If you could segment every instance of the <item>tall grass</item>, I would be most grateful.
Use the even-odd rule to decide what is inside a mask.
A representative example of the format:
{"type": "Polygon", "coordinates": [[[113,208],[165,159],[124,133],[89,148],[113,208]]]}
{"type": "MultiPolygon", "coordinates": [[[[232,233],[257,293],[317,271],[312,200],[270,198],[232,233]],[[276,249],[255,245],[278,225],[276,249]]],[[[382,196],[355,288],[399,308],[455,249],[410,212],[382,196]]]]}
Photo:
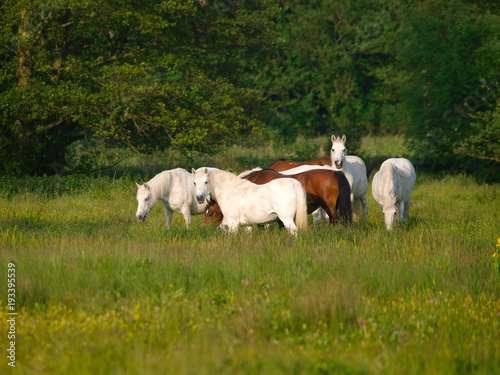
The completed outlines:
{"type": "MultiPolygon", "coordinates": [[[[19,313],[16,336],[18,369],[25,372],[57,374],[160,373],[191,374],[431,374],[500,373],[500,279],[492,257],[500,234],[498,185],[482,185],[465,176],[436,177],[419,174],[408,224],[387,232],[375,201],[369,195],[369,220],[347,226],[312,226],[294,238],[276,226],[230,235],[202,224],[202,216],[194,217],[191,230],[186,230],[182,216],[174,214],[173,227],[166,231],[161,207],[153,209],[147,223],[141,224],[133,217],[136,209],[134,176],[126,174],[119,178],[56,177],[4,179],[0,192],[0,271],[6,276],[8,261],[17,264],[16,302],[19,313]]],[[[1,319],[0,331],[7,332],[7,319],[1,319]]],[[[5,318],[6,304],[2,298],[0,309],[5,318]]],[[[2,371],[7,369],[7,359],[0,361],[2,371]]]]}

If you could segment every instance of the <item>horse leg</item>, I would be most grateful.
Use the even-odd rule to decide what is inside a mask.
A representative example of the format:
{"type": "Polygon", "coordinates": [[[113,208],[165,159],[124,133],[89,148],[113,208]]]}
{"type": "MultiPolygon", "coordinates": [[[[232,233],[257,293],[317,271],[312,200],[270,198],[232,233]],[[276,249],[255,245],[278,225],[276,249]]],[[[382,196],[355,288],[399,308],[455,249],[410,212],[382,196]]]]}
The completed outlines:
{"type": "Polygon", "coordinates": [[[228,222],[225,216],[221,225],[221,227],[225,228],[229,233],[236,233],[238,229],[238,223],[232,222],[228,222]]]}
{"type": "MultiPolygon", "coordinates": [[[[312,213],[313,217],[313,224],[316,225],[320,223],[325,217],[323,215],[327,216],[326,215],[326,213],[321,207],[317,209],[312,213]]],[[[328,221],[326,218],[325,221],[328,221]]]]}
{"type": "Polygon", "coordinates": [[[234,225],[235,224],[231,225],[228,225],[227,227],[229,232],[235,234],[233,233],[237,233],[238,229],[238,225],[234,225]]]}
{"type": "Polygon", "coordinates": [[[185,220],[186,228],[189,229],[191,222],[191,212],[189,207],[182,209],[182,214],[185,220]]]}
{"type": "Polygon", "coordinates": [[[354,199],[354,197],[352,193],[351,196],[351,202],[353,217],[353,221],[355,222],[359,221],[360,214],[361,208],[361,203],[359,198],[354,199]]]}
{"type": "MultiPolygon", "coordinates": [[[[335,204],[337,202],[332,202],[331,198],[330,201],[326,202],[321,202],[321,207],[316,211],[315,212],[319,212],[320,217],[319,220],[323,219],[328,223],[333,223],[338,221],[339,217],[338,213],[336,209],[335,204]]],[[[314,213],[313,214],[313,220],[314,218],[314,213]]]]}
{"type": "Polygon", "coordinates": [[[327,223],[329,222],[329,218],[327,214],[324,210],[319,211],[321,212],[323,220],[327,223]]]}
{"type": "Polygon", "coordinates": [[[296,223],[291,222],[289,225],[285,225],[285,227],[290,234],[296,236],[297,236],[297,228],[295,224],[296,223]]]}
{"type": "Polygon", "coordinates": [[[173,215],[173,211],[170,208],[168,204],[169,203],[162,200],[162,204],[165,217],[165,224],[168,229],[170,227],[173,215]]]}
{"type": "Polygon", "coordinates": [[[293,217],[288,219],[287,218],[283,218],[279,217],[282,222],[286,230],[291,234],[295,236],[297,236],[297,227],[294,221],[293,222],[293,217]]]}
{"type": "Polygon", "coordinates": [[[339,216],[337,211],[335,207],[331,207],[329,210],[329,212],[327,212],[329,217],[329,221],[331,224],[339,222],[338,221],[340,216],[339,216]]]}
{"type": "Polygon", "coordinates": [[[401,201],[398,206],[399,215],[398,216],[398,221],[402,223],[406,221],[406,217],[405,212],[408,210],[404,201],[401,201]]]}
{"type": "Polygon", "coordinates": [[[368,215],[368,207],[366,194],[364,194],[364,195],[360,197],[360,200],[362,207],[364,221],[367,221],[368,215]]]}
{"type": "Polygon", "coordinates": [[[340,217],[336,208],[336,204],[337,202],[338,196],[336,196],[332,193],[327,195],[327,199],[321,203],[324,212],[328,215],[330,224],[337,223],[340,217]]]}
{"type": "Polygon", "coordinates": [[[403,214],[405,222],[408,219],[409,215],[409,209],[411,205],[411,199],[409,199],[409,200],[405,202],[404,207],[404,214],[403,214]]]}

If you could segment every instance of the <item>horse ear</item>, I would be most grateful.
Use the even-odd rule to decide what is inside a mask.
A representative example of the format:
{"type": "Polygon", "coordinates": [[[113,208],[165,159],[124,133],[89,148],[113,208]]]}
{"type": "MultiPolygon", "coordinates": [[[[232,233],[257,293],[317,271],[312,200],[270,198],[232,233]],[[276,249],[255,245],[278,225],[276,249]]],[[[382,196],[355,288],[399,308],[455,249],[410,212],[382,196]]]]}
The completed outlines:
{"type": "Polygon", "coordinates": [[[393,203],[395,204],[397,201],[397,194],[392,200],[393,203]]]}
{"type": "Polygon", "coordinates": [[[196,171],[193,167],[191,172],[193,175],[197,172],[196,171]]]}
{"type": "Polygon", "coordinates": [[[137,187],[138,188],[142,185],[139,185],[137,182],[135,183],[137,187]]]}
{"type": "Polygon", "coordinates": [[[331,140],[333,143],[335,140],[335,135],[332,135],[331,140]]]}
{"type": "Polygon", "coordinates": [[[346,137],[347,136],[343,135],[342,140],[343,143],[347,142],[346,141],[346,137]]]}
{"type": "Polygon", "coordinates": [[[208,168],[205,168],[205,174],[209,175],[208,174],[208,168]]]}
{"type": "Polygon", "coordinates": [[[144,183],[144,187],[149,190],[149,187],[147,183],[144,183]]]}

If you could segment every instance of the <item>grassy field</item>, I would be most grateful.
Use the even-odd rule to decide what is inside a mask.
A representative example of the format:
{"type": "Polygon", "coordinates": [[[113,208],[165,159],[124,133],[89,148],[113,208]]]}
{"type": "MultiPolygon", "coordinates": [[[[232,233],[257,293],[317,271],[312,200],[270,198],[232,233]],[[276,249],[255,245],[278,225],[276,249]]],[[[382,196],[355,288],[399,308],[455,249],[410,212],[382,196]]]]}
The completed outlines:
{"type": "MultiPolygon", "coordinates": [[[[161,207],[155,207],[147,223],[139,224],[134,216],[136,210],[134,174],[121,174],[121,178],[72,176],[15,179],[0,177],[0,271],[4,276],[0,326],[2,349],[9,349],[7,313],[7,278],[9,262],[16,265],[16,320],[15,330],[16,370],[10,369],[5,354],[0,362],[0,373],[77,374],[500,374],[500,272],[494,252],[500,252],[499,185],[484,185],[464,176],[431,176],[418,173],[409,222],[390,233],[385,230],[383,219],[369,189],[369,220],[346,227],[322,225],[309,228],[295,239],[276,227],[228,236],[215,228],[202,226],[202,216],[194,217],[191,231],[185,230],[182,216],[174,214],[173,227],[166,231],[161,207]]],[[[241,170],[284,150],[268,149],[268,154],[223,155],[211,165],[241,170]]],[[[365,142],[366,154],[376,156],[377,145],[371,140],[365,142]]],[[[152,173],[163,164],[160,159],[147,173],[152,173]]],[[[196,159],[187,169],[206,161],[196,159]]]]}

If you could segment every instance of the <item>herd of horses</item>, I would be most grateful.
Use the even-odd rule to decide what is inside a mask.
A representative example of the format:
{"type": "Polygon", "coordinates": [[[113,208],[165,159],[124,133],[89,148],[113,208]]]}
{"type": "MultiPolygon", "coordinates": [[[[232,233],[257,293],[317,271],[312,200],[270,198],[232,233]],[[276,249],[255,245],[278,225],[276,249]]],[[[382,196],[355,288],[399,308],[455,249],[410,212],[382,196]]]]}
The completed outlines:
{"type": "MultiPolygon", "coordinates": [[[[173,211],[183,214],[188,229],[191,223],[191,215],[205,214],[205,224],[220,224],[221,228],[234,232],[241,226],[250,226],[254,224],[265,224],[278,220],[291,234],[296,235],[298,230],[307,228],[307,214],[313,214],[313,224],[324,220],[331,223],[349,223],[362,217],[366,220],[368,214],[367,193],[370,171],[361,158],[347,154],[345,134],[342,138],[333,136],[330,156],[302,162],[280,159],[266,169],[256,168],[238,175],[212,167],[202,167],[190,172],[182,168],[163,171],[142,185],[137,184],[137,194],[138,208],[136,214],[137,219],[143,223],[159,199],[162,203],[167,227],[171,224],[173,211]]],[[[406,221],[416,178],[414,167],[409,160],[402,158],[392,158],[383,162],[372,182],[372,195],[382,208],[386,229],[392,230],[396,216],[396,211],[399,211],[398,221],[406,221]]]]}

